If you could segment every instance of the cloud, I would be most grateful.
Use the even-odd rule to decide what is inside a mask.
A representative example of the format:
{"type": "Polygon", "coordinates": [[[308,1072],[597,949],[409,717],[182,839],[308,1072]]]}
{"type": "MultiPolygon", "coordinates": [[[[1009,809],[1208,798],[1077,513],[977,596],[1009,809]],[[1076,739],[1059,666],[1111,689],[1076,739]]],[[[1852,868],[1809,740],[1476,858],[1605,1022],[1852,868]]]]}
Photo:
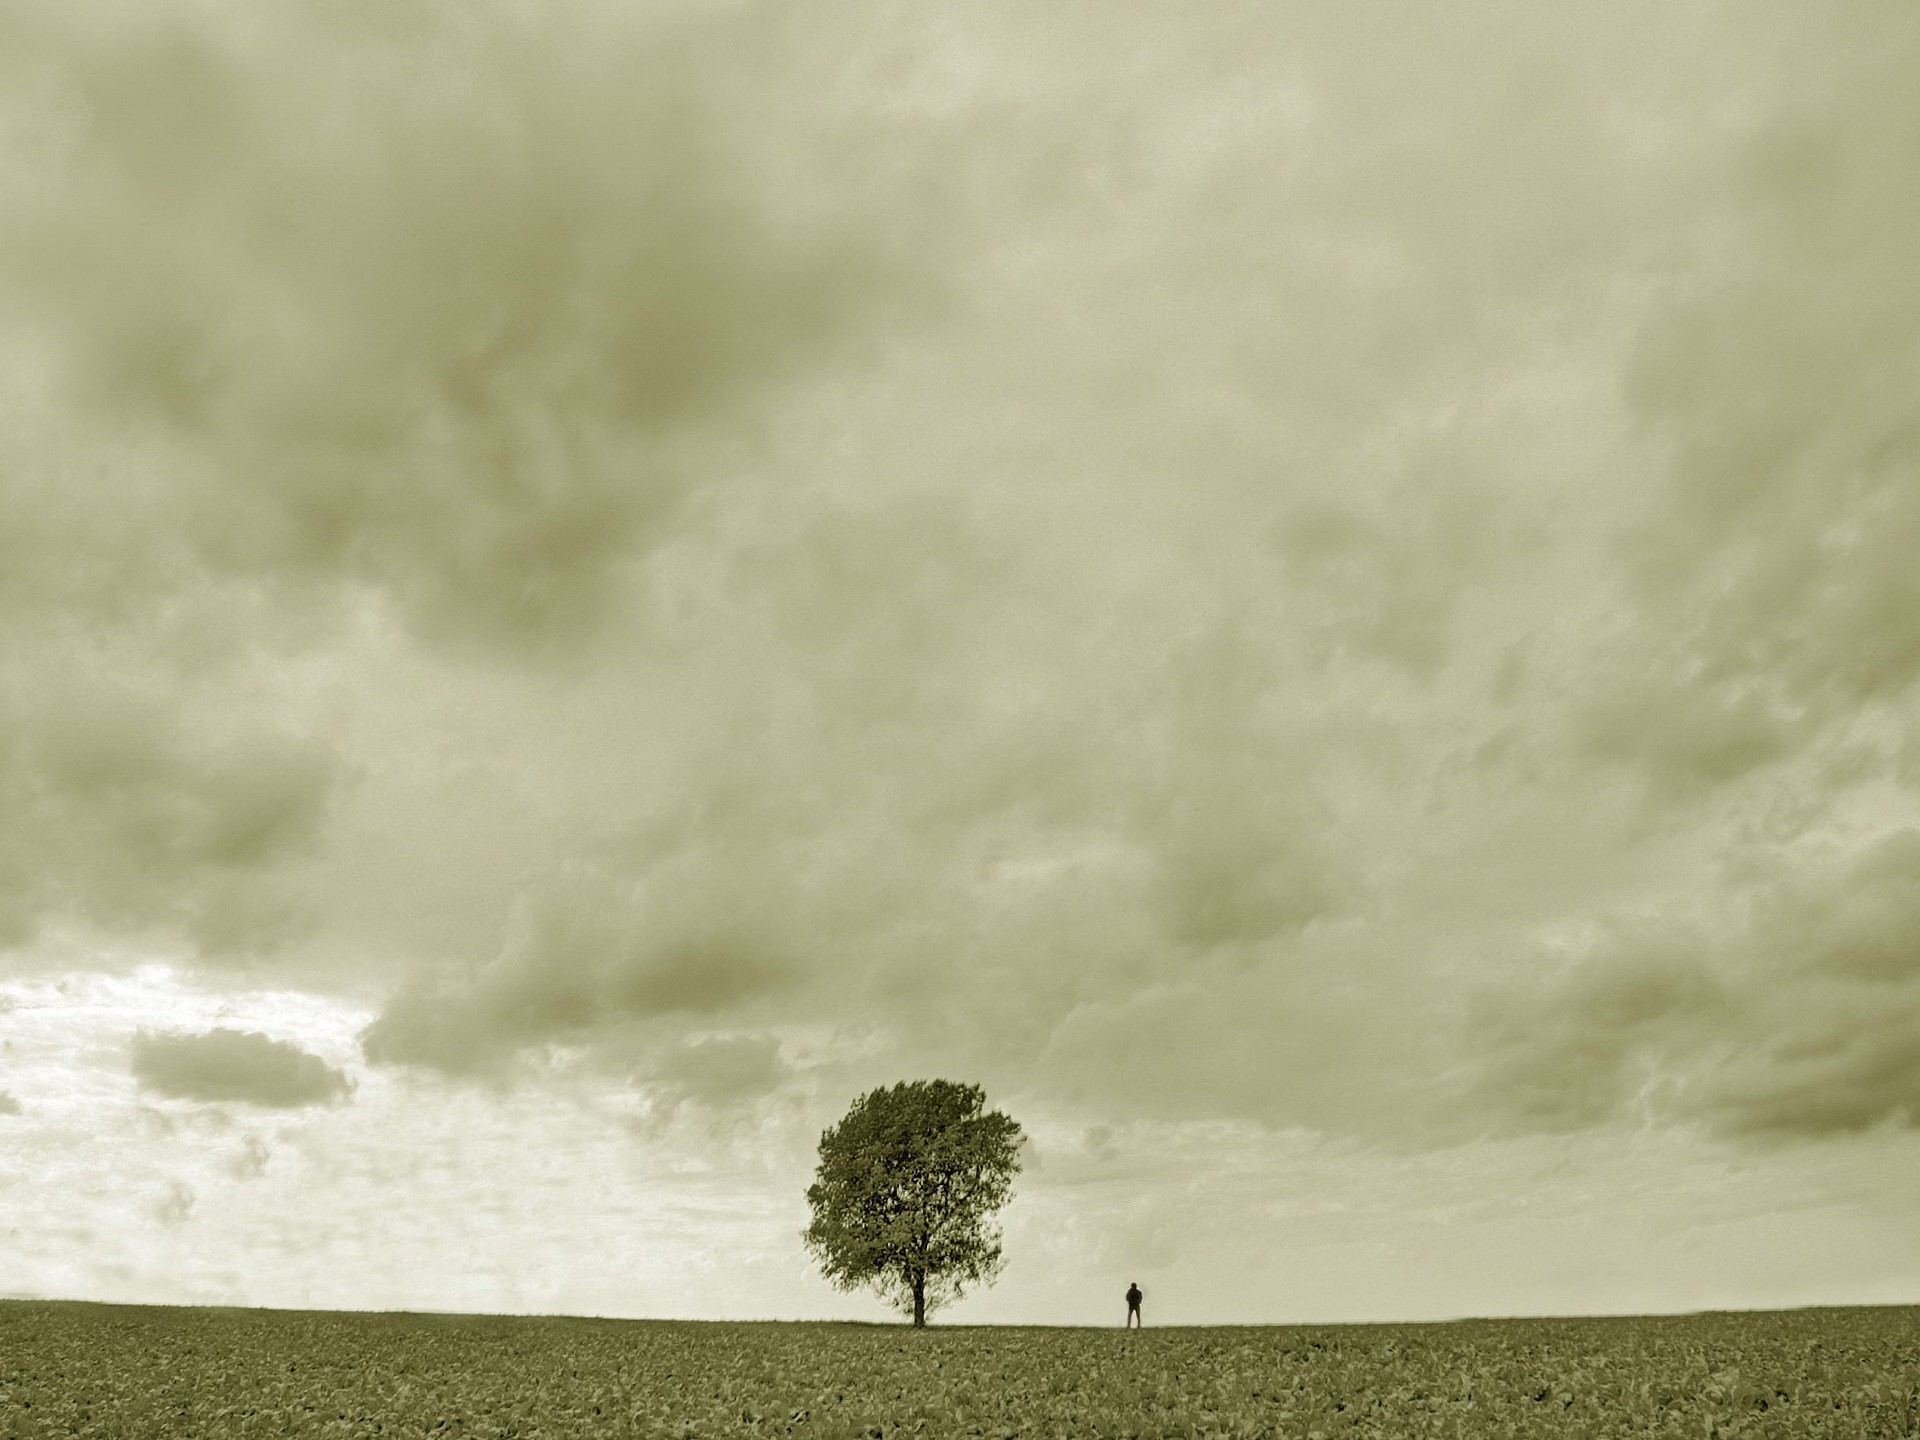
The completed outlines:
{"type": "Polygon", "coordinates": [[[132,1043],[132,1071],[141,1085],[165,1096],[208,1102],[236,1102],[272,1108],[292,1108],[330,1103],[348,1096],[353,1086],[342,1071],[291,1042],[275,1040],[261,1033],[217,1028],[199,1034],[138,1032],[132,1043]]]}
{"type": "Polygon", "coordinates": [[[191,1219],[197,1206],[198,1197],[191,1187],[178,1180],[168,1181],[165,1194],[153,1202],[150,1208],[151,1216],[163,1226],[172,1227],[182,1225],[191,1219]]]}
{"type": "Polygon", "coordinates": [[[244,1140],[241,1150],[229,1159],[226,1166],[227,1173],[234,1179],[245,1181],[257,1179],[265,1174],[272,1154],[270,1147],[257,1135],[247,1135],[244,1140]]]}
{"type": "Polygon", "coordinates": [[[1701,293],[1729,306],[1710,244],[1722,222],[1765,252],[1761,193],[1717,183],[1762,143],[1780,108],[1736,115],[1745,76],[1768,71],[1770,41],[1640,12],[1679,52],[1735,58],[1705,80],[1652,72],[1614,24],[1487,18],[1449,73],[1499,76],[1489,89],[1436,75],[1424,43],[1367,45],[1312,6],[1285,25],[1287,46],[1226,54],[1119,6],[1115,30],[1168,57],[1146,85],[1103,41],[1042,28],[1071,60],[1057,75],[1021,67],[991,22],[955,41],[994,58],[987,95],[955,104],[954,169],[997,200],[953,232],[950,305],[927,332],[896,332],[889,364],[828,395],[790,396],[783,423],[803,441],[711,501],[710,525],[670,527],[653,553],[644,696],[609,685],[588,693],[633,718],[651,761],[606,758],[627,809],[529,856],[504,882],[499,931],[399,986],[365,1041],[368,1057],[470,1069],[547,1046],[626,1042],[676,1025],[750,1029],[839,1019],[1100,1103],[1365,1131],[1609,1124],[1667,1083],[1669,1052],[1714,1031],[1740,990],[1720,972],[1717,934],[1658,942],[1624,917],[1570,973],[1539,984],[1508,962],[1542,929],[1648,913],[1663,931],[1671,889],[1729,864],[1734,821],[1710,809],[1732,781],[1793,762],[1826,722],[1768,665],[1736,666],[1659,576],[1690,567],[1724,539],[1691,492],[1657,357],[1701,293]],[[1488,1033],[1499,1080],[1443,1121],[1417,1099],[1418,1065],[1477,1073],[1488,1033]],[[981,138],[1029,126],[1053,158],[995,165],[981,138]]]}
{"type": "Polygon", "coordinates": [[[1637,341],[1626,391],[1636,414],[1664,449],[1668,474],[1658,502],[1626,536],[1645,642],[1669,699],[1607,729],[1612,747],[1643,754],[1661,777],[1692,770],[1710,784],[1740,775],[1908,693],[1920,675],[1920,634],[1910,622],[1920,595],[1909,558],[1920,539],[1911,400],[1885,379],[1919,362],[1920,284],[1898,238],[1920,219],[1911,189],[1897,182],[1920,150],[1920,114],[1905,78],[1920,41],[1912,20],[1885,6],[1856,4],[1846,12],[1858,28],[1848,44],[1818,45],[1792,7],[1777,7],[1781,41],[1756,66],[1778,90],[1742,127],[1731,156],[1700,195],[1690,242],[1679,255],[1667,294],[1637,341]]]}
{"type": "Polygon", "coordinates": [[[1617,925],[1526,988],[1490,989],[1480,998],[1471,1027],[1479,1080],[1515,1127],[1525,1130],[1577,1129],[1625,1116],[1697,1124],[1734,1136],[1803,1140],[1920,1123],[1920,831],[1896,831],[1841,857],[1802,860],[1762,888],[1748,906],[1710,931],[1670,920],[1617,925]]]}
{"type": "Polygon", "coordinates": [[[0,852],[0,935],[22,941],[50,921],[93,925],[101,930],[183,936],[211,955],[271,947],[301,922],[296,899],[281,882],[282,869],[310,852],[321,832],[336,779],[337,760],[320,744],[262,719],[221,680],[202,686],[158,687],[146,676],[91,675],[21,664],[17,651],[13,674],[20,682],[0,703],[0,799],[11,818],[0,852]]]}
{"type": "Polygon", "coordinates": [[[1521,1130],[1579,1131],[1633,1111],[1656,1085],[1673,1078],[1662,1066],[1693,1049],[1700,1031],[1721,1023],[1733,1004],[1707,962],[1704,937],[1685,923],[1652,919],[1616,926],[1574,956],[1556,963],[1550,956],[1531,956],[1541,972],[1521,984],[1492,988],[1477,997],[1469,1023],[1483,1067],[1479,1077],[1521,1130]]]}
{"type": "Polygon", "coordinates": [[[1692,797],[1793,752],[1808,730],[1765,683],[1703,683],[1676,673],[1680,665],[1647,667],[1646,655],[1621,660],[1621,670],[1636,666],[1635,675],[1611,677],[1582,703],[1578,724],[1580,742],[1589,753],[1603,759],[1636,763],[1642,767],[1655,793],[1668,800],[1692,797]]]}
{"type": "MultiPolygon", "coordinates": [[[[405,986],[364,1036],[369,1059],[486,1070],[533,1046],[577,1043],[671,1020],[682,1024],[871,1021],[907,1034],[945,1027],[987,1045],[1044,1045],[1049,1029],[1077,1005],[1116,984],[1204,965],[1242,968],[1354,902],[1364,887],[1286,746],[1287,728],[1263,713],[1269,691],[1256,646],[1206,635],[1157,662],[1170,697],[1155,725],[1070,735],[1053,722],[1031,730],[993,718],[987,690],[971,703],[949,669],[939,695],[912,695],[883,722],[835,726],[839,695],[775,650],[756,656],[761,698],[683,755],[668,804],[618,823],[600,846],[523,878],[498,952],[478,963],[450,962],[405,986]],[[803,748],[757,728],[781,713],[809,735],[803,748]]],[[[913,666],[916,642],[892,640],[872,658],[913,666]]],[[[991,663],[960,653],[953,666],[991,663]]]]}
{"type": "Polygon", "coordinates": [[[0,24],[0,171],[18,205],[0,248],[0,367],[10,422],[0,445],[0,506],[17,519],[0,538],[0,796],[14,820],[0,849],[0,943],[78,931],[244,962],[294,949],[338,896],[315,897],[308,861],[327,862],[332,805],[369,758],[351,751],[364,711],[328,699],[384,626],[487,663],[555,665],[638,605],[645,563],[694,494],[731,483],[771,398],[852,362],[880,310],[895,323],[919,313],[935,244],[881,140],[846,134],[815,73],[832,48],[759,44],[761,11],[624,17],[581,5],[538,18],[499,5],[458,18],[419,10],[400,23],[334,7],[294,7],[269,22],[195,4],[135,12],[108,3],[14,7],[0,24]]]}
{"type": "Polygon", "coordinates": [[[130,16],[93,6],[32,8],[11,24],[10,72],[23,79],[20,203],[7,233],[0,313],[74,421],[70,447],[108,439],[143,473],[114,502],[144,523],[99,526],[102,541],[158,548],[155,562],[118,554],[98,580],[165,586],[184,569],[212,569],[294,592],[368,586],[426,632],[511,644],[555,643],[599,620],[627,568],[703,477],[692,438],[722,419],[737,425],[783,377],[824,366],[879,297],[906,294],[899,253],[861,216],[869,203],[844,144],[829,161],[804,110],[773,126],[760,114],[804,80],[754,41],[761,11],[634,20],[570,5],[535,17],[503,6],[388,26],[329,7],[294,7],[261,24],[186,5],[130,16]]]}
{"type": "Polygon", "coordinates": [[[777,1037],[765,1035],[715,1036],[683,1042],[654,1057],[644,1072],[655,1080],[701,1103],[718,1104],[759,1097],[771,1089],[786,1071],[777,1037]]]}
{"type": "Polygon", "coordinates": [[[778,898],[756,888],[769,872],[747,866],[752,857],[678,855],[663,859],[654,873],[632,881],[600,869],[572,868],[526,893],[501,952],[476,972],[428,974],[400,994],[364,1036],[363,1050],[375,1062],[417,1062],[470,1071],[492,1068],[512,1059],[518,1048],[574,1038],[597,1027],[664,1016],[709,1017],[777,990],[788,978],[781,930],[765,917],[778,898]]]}
{"type": "MultiPolygon", "coordinates": [[[[1312,617],[1312,629],[1325,647],[1343,647],[1402,666],[1417,677],[1431,678],[1449,656],[1455,604],[1498,541],[1490,521],[1492,506],[1468,484],[1426,488],[1410,481],[1400,493],[1387,495],[1382,513],[1368,516],[1329,502],[1307,503],[1280,518],[1275,542],[1297,599],[1312,617]]],[[[1457,462],[1451,450],[1466,447],[1449,437],[1421,462],[1432,469],[1457,462]]]]}
{"type": "MultiPolygon", "coordinates": [[[[1830,1076],[1858,1115],[1896,1116],[1897,1044],[1842,1045],[1866,949],[1796,967],[1741,914],[1760,875],[1905,814],[1879,787],[1907,748],[1902,401],[1872,376],[1900,372],[1907,329],[1832,287],[1857,272],[1903,314],[1901,30],[1863,6],[1859,34],[1800,36],[1813,64],[1757,20],[1642,3],[1599,17],[1504,3],[1443,24],[1411,4],[1376,26],[1316,2],[1215,24],[1121,2],[1101,14],[983,3],[937,24],[883,5],[595,6],[460,10],[16,7],[0,50],[5,174],[17,213],[0,244],[6,534],[0,537],[0,795],[17,819],[0,851],[0,928],[43,961],[78,934],[162,951],[216,989],[253,975],[379,1006],[361,1041],[369,1061],[540,1080],[543,1058],[658,1056],[663,1094],[767,1078],[745,1036],[831,1035],[852,1053],[819,1084],[925,1057],[1086,1107],[1079,1120],[1229,1116],[1378,1137],[1614,1124],[1637,1115],[1739,1131],[1830,1076]],[[1765,970],[1828,1022],[1768,1064],[1752,975],[1765,970]],[[1857,151],[1837,119],[1900,112],[1857,151]]],[[[1809,899],[1810,926],[1855,924],[1809,899]]],[[[821,1057],[786,1043],[795,1080],[821,1057]]]]}
{"type": "Polygon", "coordinates": [[[12,1094],[0,1090],[0,1115],[7,1116],[20,1116],[23,1112],[23,1108],[18,1100],[12,1094]]]}

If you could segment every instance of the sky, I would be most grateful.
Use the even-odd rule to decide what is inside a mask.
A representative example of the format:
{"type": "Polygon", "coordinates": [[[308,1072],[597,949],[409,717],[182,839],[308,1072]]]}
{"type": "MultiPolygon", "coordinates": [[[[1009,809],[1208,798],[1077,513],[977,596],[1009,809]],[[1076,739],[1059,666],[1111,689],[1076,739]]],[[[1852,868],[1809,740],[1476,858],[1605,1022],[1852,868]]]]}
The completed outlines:
{"type": "Polygon", "coordinates": [[[1920,1301],[1920,192],[1920,12],[1895,0],[1486,4],[613,0],[20,0],[0,22],[0,1291],[155,1302],[749,1318],[882,1317],[877,1300],[830,1290],[799,1244],[817,1137],[866,1088],[931,1076],[977,1082],[1029,1135],[999,1282],[941,1316],[954,1322],[1113,1323],[1134,1279],[1153,1322],[1304,1321],[1920,1301]]]}

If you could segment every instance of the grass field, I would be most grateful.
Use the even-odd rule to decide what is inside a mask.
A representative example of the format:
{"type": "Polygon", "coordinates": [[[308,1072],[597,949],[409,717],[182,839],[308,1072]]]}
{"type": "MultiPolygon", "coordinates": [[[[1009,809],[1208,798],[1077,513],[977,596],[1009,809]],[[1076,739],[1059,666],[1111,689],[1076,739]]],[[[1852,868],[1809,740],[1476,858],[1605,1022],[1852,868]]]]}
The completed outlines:
{"type": "Polygon", "coordinates": [[[1468,1321],[1453,1324],[1144,1330],[871,1327],[850,1325],[650,1322],[185,1309],[0,1301],[0,1433],[8,1437],[466,1436],[503,1437],[786,1435],[1445,1437],[1499,1436],[1833,1436],[1856,1440],[1920,1435],[1920,1309],[1884,1308],[1617,1319],[1468,1321]]]}

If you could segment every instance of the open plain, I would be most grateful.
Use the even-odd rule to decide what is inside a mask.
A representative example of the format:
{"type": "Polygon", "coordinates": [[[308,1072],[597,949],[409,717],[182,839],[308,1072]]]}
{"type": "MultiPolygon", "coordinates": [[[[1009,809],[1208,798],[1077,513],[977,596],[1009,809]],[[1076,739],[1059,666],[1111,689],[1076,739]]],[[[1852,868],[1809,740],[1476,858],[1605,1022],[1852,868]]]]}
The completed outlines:
{"type": "Polygon", "coordinates": [[[11,1440],[58,1436],[221,1440],[257,1436],[516,1437],[885,1436],[1331,1437],[1837,1437],[1860,1440],[1920,1436],[1920,1308],[1873,1308],[1626,1318],[1478,1320],[1439,1324],[1177,1328],[1145,1331],[955,1326],[928,1329],[819,1323],[711,1323],[139,1307],[17,1301],[0,1303],[0,1432],[11,1440]]]}

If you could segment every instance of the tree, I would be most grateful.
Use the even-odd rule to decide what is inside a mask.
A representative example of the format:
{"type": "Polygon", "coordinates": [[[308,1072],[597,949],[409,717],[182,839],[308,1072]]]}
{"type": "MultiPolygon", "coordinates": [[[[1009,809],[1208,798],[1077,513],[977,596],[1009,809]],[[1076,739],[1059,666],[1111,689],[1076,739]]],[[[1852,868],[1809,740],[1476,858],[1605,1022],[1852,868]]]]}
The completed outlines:
{"type": "Polygon", "coordinates": [[[826,1277],[841,1290],[870,1287],[921,1327],[929,1311],[961,1297],[970,1286],[992,1281],[1003,1264],[1000,1232],[992,1217],[1010,1197],[1024,1132],[1006,1114],[986,1111],[982,1087],[941,1080],[904,1082],[867,1092],[820,1138],[817,1174],[807,1193],[813,1217],[803,1237],[826,1277]]]}

